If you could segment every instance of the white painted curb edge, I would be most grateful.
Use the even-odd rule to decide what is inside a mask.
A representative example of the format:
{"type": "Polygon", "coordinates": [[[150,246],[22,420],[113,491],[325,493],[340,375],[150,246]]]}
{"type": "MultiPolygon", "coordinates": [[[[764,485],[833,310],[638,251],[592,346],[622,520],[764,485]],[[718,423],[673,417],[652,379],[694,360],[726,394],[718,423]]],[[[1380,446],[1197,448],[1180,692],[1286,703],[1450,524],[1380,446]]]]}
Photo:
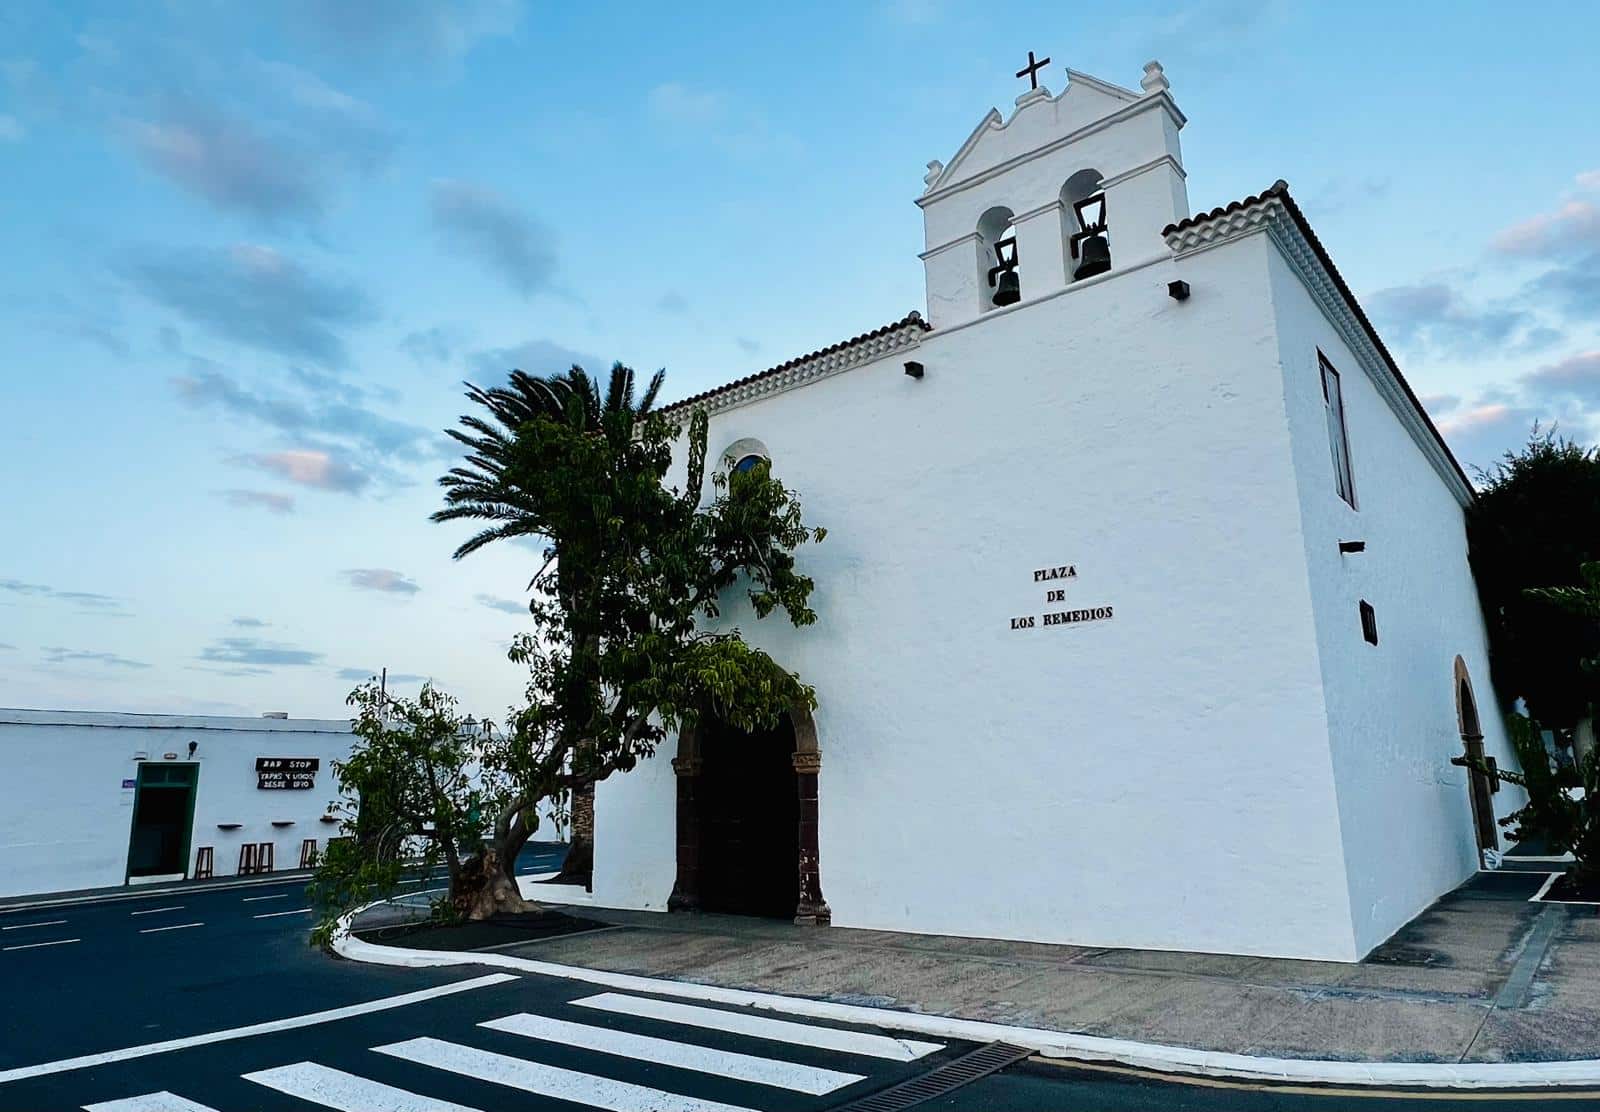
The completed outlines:
{"type": "Polygon", "coordinates": [[[585,982],[612,988],[771,1011],[820,1020],[879,1027],[921,1035],[983,1043],[1000,1041],[1032,1049],[1044,1057],[1095,1062],[1111,1062],[1158,1072],[1314,1084],[1480,1089],[1515,1089],[1560,1086],[1600,1086],[1600,1060],[1588,1059],[1557,1062],[1464,1064],[1458,1063],[1366,1062],[1273,1058],[1211,1051],[816,1000],[610,972],[491,953],[421,950],[376,945],[351,936],[349,927],[364,906],[341,917],[330,945],[335,953],[353,961],[408,968],[476,965],[585,982]]]}

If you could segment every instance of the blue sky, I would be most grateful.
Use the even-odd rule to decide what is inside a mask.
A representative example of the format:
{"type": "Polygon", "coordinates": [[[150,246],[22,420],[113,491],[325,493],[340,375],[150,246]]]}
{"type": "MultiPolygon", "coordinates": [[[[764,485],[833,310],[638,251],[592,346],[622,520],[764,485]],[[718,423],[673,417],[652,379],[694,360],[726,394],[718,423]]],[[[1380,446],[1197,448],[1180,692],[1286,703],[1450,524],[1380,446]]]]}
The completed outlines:
{"type": "Polygon", "coordinates": [[[923,308],[918,195],[928,159],[948,159],[991,104],[1009,110],[1027,50],[1054,58],[1043,83],[1059,92],[1066,65],[1135,87],[1146,59],[1160,58],[1190,124],[1182,136],[1191,203],[1199,211],[1286,180],[1466,464],[1487,464],[1539,418],[1589,440],[1600,403],[1600,142],[1591,83],[1600,9],[1588,2],[1529,6],[1510,19],[1503,4],[1216,2],[991,6],[927,0],[781,5],[554,5],[501,0],[373,0],[83,4],[24,2],[0,7],[0,461],[8,478],[0,563],[0,705],[339,717],[351,680],[386,665],[406,685],[431,675],[480,713],[499,715],[521,687],[504,655],[535,554],[516,548],[450,561],[463,531],[429,523],[464,380],[621,360],[668,371],[667,398],[684,396],[923,308]]]}

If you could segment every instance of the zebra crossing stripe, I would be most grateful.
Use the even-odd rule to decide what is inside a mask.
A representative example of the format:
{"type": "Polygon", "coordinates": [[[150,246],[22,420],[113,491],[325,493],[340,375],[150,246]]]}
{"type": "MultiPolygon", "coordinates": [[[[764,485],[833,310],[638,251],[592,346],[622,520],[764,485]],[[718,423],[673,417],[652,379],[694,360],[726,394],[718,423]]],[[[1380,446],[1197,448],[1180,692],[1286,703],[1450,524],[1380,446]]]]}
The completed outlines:
{"type": "Polygon", "coordinates": [[[864,1079],[864,1075],[842,1072],[648,1036],[523,1013],[479,1023],[481,1027],[598,1052],[820,1096],[864,1079]]]}
{"type": "Polygon", "coordinates": [[[423,1037],[373,1048],[380,1053],[480,1080],[488,1081],[553,1099],[605,1109],[609,1112],[748,1112],[752,1110],[552,1066],[429,1037],[423,1037]]]}
{"type": "Polygon", "coordinates": [[[162,1091],[123,1099],[83,1106],[86,1112],[217,1112],[213,1108],[189,1100],[167,1091],[162,1091]]]}
{"type": "MultiPolygon", "coordinates": [[[[344,1112],[373,1112],[380,1109],[386,1112],[478,1112],[466,1106],[422,1095],[308,1061],[241,1075],[245,1079],[299,1099],[344,1112]]],[[[147,1112],[142,1109],[130,1109],[125,1112],[147,1112]]],[[[149,1112],[166,1112],[166,1109],[150,1109],[149,1112]]]]}
{"type": "Polygon", "coordinates": [[[804,1024],[741,1013],[615,993],[605,993],[572,1001],[575,1005],[621,1014],[726,1032],[902,1062],[909,1062],[943,1049],[944,1045],[841,1029],[804,1024]]]}

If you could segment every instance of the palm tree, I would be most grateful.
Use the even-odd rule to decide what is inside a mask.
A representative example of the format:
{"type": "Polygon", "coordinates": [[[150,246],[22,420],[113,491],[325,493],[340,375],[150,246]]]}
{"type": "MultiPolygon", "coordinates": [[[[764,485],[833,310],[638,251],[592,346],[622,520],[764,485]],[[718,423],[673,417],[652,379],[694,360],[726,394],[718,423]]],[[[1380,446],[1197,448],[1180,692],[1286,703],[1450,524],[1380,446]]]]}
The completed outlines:
{"type": "MultiPolygon", "coordinates": [[[[547,536],[537,507],[507,474],[519,428],[538,417],[563,417],[581,422],[584,428],[597,431],[608,417],[624,411],[639,419],[652,410],[666,374],[660,369],[650,379],[642,395],[635,399],[635,372],[619,362],[613,365],[603,397],[598,381],[576,364],[563,374],[540,377],[513,369],[505,386],[484,389],[466,382],[467,397],[487,410],[487,416],[466,413],[458,419],[466,431],[450,428],[446,433],[469,451],[464,463],[440,478],[447,506],[431,514],[431,521],[470,520],[492,522],[455,549],[454,558],[461,558],[497,540],[543,536],[556,551],[557,540],[547,536]]],[[[557,882],[590,884],[593,858],[593,787],[575,791],[571,806],[570,848],[557,882]]],[[[514,871],[514,860],[504,866],[514,871]]]]}
{"type": "Polygon", "coordinates": [[[542,535],[542,524],[536,511],[505,476],[518,428],[538,416],[560,417],[572,410],[588,429],[599,429],[606,416],[625,410],[640,418],[652,410],[666,373],[659,369],[651,378],[642,395],[635,400],[635,372],[619,362],[613,365],[603,399],[597,381],[576,364],[563,373],[541,378],[516,369],[510,372],[508,385],[486,389],[466,382],[467,397],[487,409],[489,418],[469,413],[458,419],[468,431],[446,429],[448,435],[469,450],[464,466],[453,468],[438,481],[446,490],[446,507],[430,516],[434,522],[468,519],[500,523],[481,530],[458,547],[453,556],[458,559],[496,540],[542,535]]]}

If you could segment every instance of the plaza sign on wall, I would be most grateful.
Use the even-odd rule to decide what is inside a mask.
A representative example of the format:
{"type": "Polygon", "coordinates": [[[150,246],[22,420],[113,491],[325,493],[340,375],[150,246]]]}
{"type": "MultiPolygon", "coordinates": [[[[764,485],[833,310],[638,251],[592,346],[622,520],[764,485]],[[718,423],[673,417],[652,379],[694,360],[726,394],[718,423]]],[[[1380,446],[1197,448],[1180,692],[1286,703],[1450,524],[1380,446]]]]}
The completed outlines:
{"type": "MultiPolygon", "coordinates": [[[[1010,619],[1010,629],[1017,630],[1106,620],[1113,617],[1113,607],[1108,605],[1085,608],[1063,609],[1043,612],[1042,614],[1014,617],[1010,619]]],[[[1035,584],[1060,584],[1046,587],[1044,598],[1046,606],[1067,603],[1067,584],[1078,577],[1075,565],[1060,565],[1036,570],[1032,573],[1035,584]]]]}
{"type": "Polygon", "coordinates": [[[314,787],[315,773],[320,769],[320,758],[257,757],[255,763],[258,790],[306,790],[314,787]]]}

